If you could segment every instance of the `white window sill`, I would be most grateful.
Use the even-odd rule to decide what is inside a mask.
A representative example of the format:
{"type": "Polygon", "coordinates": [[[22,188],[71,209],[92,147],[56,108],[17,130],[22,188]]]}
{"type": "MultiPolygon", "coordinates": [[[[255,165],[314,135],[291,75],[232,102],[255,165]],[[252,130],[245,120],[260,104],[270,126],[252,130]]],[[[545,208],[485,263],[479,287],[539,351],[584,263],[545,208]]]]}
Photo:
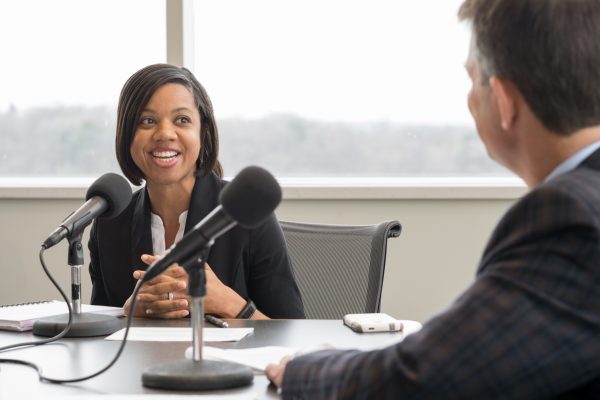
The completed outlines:
{"type": "MultiPolygon", "coordinates": [[[[515,177],[420,177],[398,178],[282,178],[278,180],[282,187],[284,200],[324,200],[385,199],[517,199],[527,192],[527,188],[523,181],[515,177]]],[[[0,199],[83,199],[88,187],[95,178],[54,178],[0,178],[0,199]]]]}

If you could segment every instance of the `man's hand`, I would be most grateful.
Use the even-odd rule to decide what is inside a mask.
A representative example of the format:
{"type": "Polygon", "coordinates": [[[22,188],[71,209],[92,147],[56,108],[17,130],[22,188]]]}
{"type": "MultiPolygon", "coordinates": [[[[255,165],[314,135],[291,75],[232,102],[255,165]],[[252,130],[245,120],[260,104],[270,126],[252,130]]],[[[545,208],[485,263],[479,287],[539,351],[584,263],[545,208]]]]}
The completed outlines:
{"type": "Polygon", "coordinates": [[[276,387],[281,388],[282,384],[283,378],[287,364],[293,357],[291,356],[286,356],[277,364],[270,364],[265,368],[265,373],[267,377],[276,387]]]}

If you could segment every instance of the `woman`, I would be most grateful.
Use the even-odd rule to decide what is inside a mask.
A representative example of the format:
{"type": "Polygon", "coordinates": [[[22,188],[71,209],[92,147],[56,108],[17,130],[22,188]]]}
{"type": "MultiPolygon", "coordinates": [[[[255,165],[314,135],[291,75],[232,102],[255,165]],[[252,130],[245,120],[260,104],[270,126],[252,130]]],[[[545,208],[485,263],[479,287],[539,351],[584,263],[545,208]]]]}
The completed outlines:
{"type": "MultiPolygon", "coordinates": [[[[124,174],[134,185],[141,185],[145,180],[145,187],[135,193],[131,203],[122,214],[111,220],[97,220],[91,230],[89,245],[91,258],[92,304],[123,306],[126,313],[161,318],[180,318],[188,315],[187,274],[181,266],[172,266],[166,272],[143,285],[139,293],[135,310],[131,310],[131,295],[137,279],[142,277],[146,268],[218,205],[218,194],[227,182],[222,180],[222,169],[218,159],[218,135],[211,102],[203,87],[187,69],[164,64],[155,64],[141,69],[128,79],[121,92],[117,113],[116,146],[117,159],[124,174]]],[[[256,229],[235,227],[215,241],[207,258],[205,312],[227,318],[304,318],[304,312],[300,294],[294,279],[281,228],[273,215],[256,229]]]]}

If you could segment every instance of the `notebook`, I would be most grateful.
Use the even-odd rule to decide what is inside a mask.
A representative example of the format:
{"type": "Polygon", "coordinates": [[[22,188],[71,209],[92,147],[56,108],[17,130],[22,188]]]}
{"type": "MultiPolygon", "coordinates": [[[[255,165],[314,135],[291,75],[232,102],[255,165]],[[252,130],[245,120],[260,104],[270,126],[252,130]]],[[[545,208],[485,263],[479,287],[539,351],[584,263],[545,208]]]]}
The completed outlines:
{"type": "MultiPolygon", "coordinates": [[[[0,305],[0,330],[23,331],[31,330],[35,321],[38,319],[55,315],[64,314],[68,313],[68,309],[64,301],[53,300],[10,305],[0,305]]],[[[96,305],[82,304],[82,312],[87,312],[118,316],[122,316],[123,312],[122,308],[118,307],[100,306],[96,305]]]]}

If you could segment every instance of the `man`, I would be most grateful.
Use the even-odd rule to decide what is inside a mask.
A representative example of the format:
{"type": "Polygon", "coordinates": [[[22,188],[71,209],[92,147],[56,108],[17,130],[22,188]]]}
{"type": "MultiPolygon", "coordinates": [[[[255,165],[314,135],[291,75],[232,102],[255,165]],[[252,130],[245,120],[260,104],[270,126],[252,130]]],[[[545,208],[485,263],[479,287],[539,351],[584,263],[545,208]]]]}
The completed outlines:
{"type": "Polygon", "coordinates": [[[388,348],[371,352],[328,350],[307,355],[269,367],[266,374],[274,384],[281,387],[283,398],[463,399],[600,398],[600,0],[466,0],[460,8],[459,17],[472,23],[472,43],[466,67],[473,84],[468,97],[468,103],[480,136],[490,156],[520,176],[532,190],[507,212],[495,230],[481,260],[475,282],[446,310],[425,324],[421,331],[388,348]]]}

